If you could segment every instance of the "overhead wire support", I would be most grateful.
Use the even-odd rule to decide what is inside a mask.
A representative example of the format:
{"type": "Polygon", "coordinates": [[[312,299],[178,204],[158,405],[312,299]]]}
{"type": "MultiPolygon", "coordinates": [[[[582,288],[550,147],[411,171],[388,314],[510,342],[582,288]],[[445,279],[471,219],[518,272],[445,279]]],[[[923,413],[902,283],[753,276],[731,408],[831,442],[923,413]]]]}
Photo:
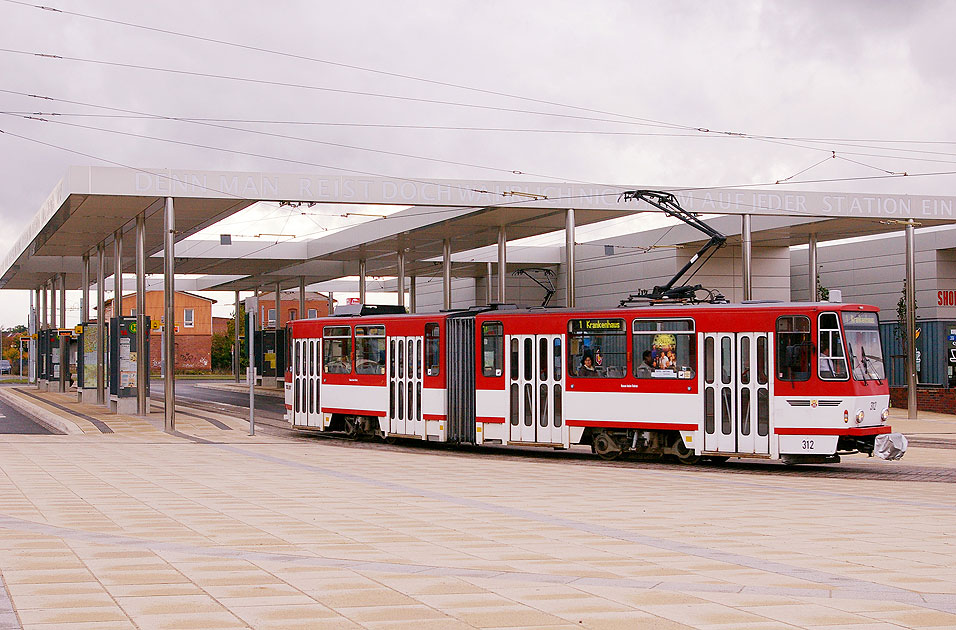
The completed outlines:
{"type": "Polygon", "coordinates": [[[697,268],[685,279],[690,280],[718,249],[725,245],[727,237],[692,213],[683,209],[675,195],[668,192],[649,190],[631,190],[620,194],[619,201],[643,201],[657,208],[670,217],[677,219],[707,235],[709,239],[666,284],[654,287],[650,292],[628,295],[619,305],[624,306],[631,303],[647,301],[655,302],[662,301],[696,301],[696,293],[700,291],[709,291],[711,302],[727,302],[723,296],[700,285],[677,284],[696,264],[697,268]]]}

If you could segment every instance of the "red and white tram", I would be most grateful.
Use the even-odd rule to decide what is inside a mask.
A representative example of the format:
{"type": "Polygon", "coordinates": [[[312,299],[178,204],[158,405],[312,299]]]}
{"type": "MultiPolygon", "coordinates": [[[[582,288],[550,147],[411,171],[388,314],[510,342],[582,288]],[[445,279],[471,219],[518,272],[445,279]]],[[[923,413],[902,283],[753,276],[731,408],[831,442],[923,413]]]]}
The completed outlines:
{"type": "Polygon", "coordinates": [[[596,310],[519,309],[502,306],[433,314],[397,314],[366,306],[354,315],[295,321],[291,325],[291,357],[286,393],[289,420],[295,429],[459,443],[563,447],[586,443],[601,457],[612,458],[629,451],[651,456],[672,455],[687,463],[703,458],[756,457],[807,463],[838,461],[840,454],[873,452],[875,436],[892,431],[888,424],[889,390],[885,379],[876,308],[863,305],[819,303],[765,303],[757,304],[694,304],[596,310]]]}

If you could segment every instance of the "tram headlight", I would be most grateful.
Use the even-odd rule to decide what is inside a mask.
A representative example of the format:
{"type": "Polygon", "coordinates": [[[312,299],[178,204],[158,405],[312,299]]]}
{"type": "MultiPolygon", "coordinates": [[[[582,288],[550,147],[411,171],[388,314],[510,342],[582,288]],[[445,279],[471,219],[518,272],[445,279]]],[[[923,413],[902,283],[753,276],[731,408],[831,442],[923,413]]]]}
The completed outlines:
{"type": "Polygon", "coordinates": [[[855,416],[855,419],[857,424],[861,424],[863,422],[864,416],[864,411],[862,410],[858,410],[855,416]]]}
{"type": "Polygon", "coordinates": [[[886,408],[881,412],[880,419],[881,417],[881,423],[885,423],[888,420],[889,416],[889,410],[890,409],[886,408]]]}

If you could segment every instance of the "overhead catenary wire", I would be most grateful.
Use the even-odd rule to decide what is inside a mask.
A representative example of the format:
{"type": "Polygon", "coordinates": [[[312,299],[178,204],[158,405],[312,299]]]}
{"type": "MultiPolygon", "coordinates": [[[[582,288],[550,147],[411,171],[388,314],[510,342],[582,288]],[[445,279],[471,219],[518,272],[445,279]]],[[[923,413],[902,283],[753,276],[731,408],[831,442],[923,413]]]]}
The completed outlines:
{"type": "MultiPolygon", "coordinates": [[[[570,129],[548,128],[413,124],[281,119],[205,117],[200,116],[169,116],[161,118],[170,121],[299,126],[315,126],[355,128],[421,130],[438,131],[463,131],[489,133],[517,133],[583,135],[714,139],[740,139],[740,136],[722,136],[709,134],[632,131],[597,129],[570,129]]],[[[931,155],[956,156],[956,153],[905,148],[886,147],[875,144],[859,144],[863,142],[919,144],[945,144],[956,145],[956,141],[894,140],[825,139],[776,136],[747,135],[753,139],[787,140],[883,150],[931,155]]],[[[148,120],[158,117],[149,115],[91,113],[57,111],[7,110],[2,113],[22,115],[115,119],[148,120]]],[[[24,92],[1,89],[0,92],[25,96],[37,96],[24,92]]],[[[822,147],[803,147],[809,149],[818,148],[828,150],[822,147]]],[[[72,101],[56,99],[69,104],[72,101]]]]}
{"type": "MultiPolygon", "coordinates": [[[[13,93],[40,99],[80,105],[87,107],[140,114],[152,119],[188,122],[208,127],[283,139],[292,140],[391,156],[422,160],[451,165],[489,170],[513,175],[538,177],[560,181],[598,185],[593,182],[572,179],[513,168],[502,167],[464,162],[402,152],[360,146],[262,131],[199,121],[191,121],[165,115],[124,109],[104,105],[73,101],[48,96],[32,95],[0,89],[0,93],[13,93]]],[[[111,133],[128,133],[117,130],[68,122],[40,116],[0,112],[0,114],[16,116],[27,119],[51,122],[111,133]]],[[[150,139],[172,142],[174,140],[145,136],[150,139]]]]}
{"type": "MultiPolygon", "coordinates": [[[[482,165],[396,151],[359,146],[302,137],[218,124],[210,120],[145,112],[99,104],[28,93],[14,90],[0,89],[0,93],[5,93],[37,99],[117,112],[133,115],[140,119],[194,123],[221,129],[350,149],[468,167],[480,168],[518,175],[526,175],[571,182],[593,184],[593,182],[542,174],[515,168],[482,165]]],[[[807,146],[766,138],[755,137],[751,139],[779,145],[832,153],[832,157],[891,174],[904,172],[892,171],[845,157],[847,155],[938,163],[956,163],[956,160],[948,160],[846,151],[839,152],[823,147],[807,146]]],[[[57,112],[24,112],[0,111],[0,114],[16,115],[28,118],[53,118],[64,115],[57,112]]],[[[661,135],[701,138],[702,136],[689,136],[685,134],[656,134],[661,135]]],[[[956,153],[925,152],[929,154],[956,156],[956,153]]],[[[900,151],[900,149],[889,148],[883,150],[900,151]]],[[[104,129],[99,127],[88,126],[92,129],[104,129]]],[[[721,136],[704,136],[705,137],[716,138],[721,136]]]]}
{"type": "Polygon", "coordinates": [[[325,59],[236,42],[160,28],[158,27],[87,14],[15,0],[2,0],[9,3],[117,25],[241,49],[344,68],[374,74],[468,91],[592,113],[608,115],[661,126],[690,129],[693,127],[625,114],[510,93],[503,91],[428,78],[409,74],[389,71],[325,59]]]}
{"type": "Polygon", "coordinates": [[[288,82],[169,68],[61,55],[4,48],[0,48],[0,52],[34,57],[51,60],[59,60],[105,66],[148,71],[262,85],[360,96],[475,109],[562,118],[566,119],[611,122],[654,127],[675,128],[671,125],[649,123],[630,120],[625,121],[537,110],[532,110],[447,100],[338,88],[308,84],[288,82]]]}
{"type": "Polygon", "coordinates": [[[391,71],[258,46],[127,21],[26,2],[22,0],[2,0],[8,3],[100,22],[235,48],[321,64],[444,87],[448,87],[467,91],[548,105],[592,113],[614,116],[620,118],[689,130],[714,136],[714,134],[744,137],[793,140],[815,142],[872,142],[883,143],[956,144],[956,141],[936,140],[865,139],[845,138],[817,138],[793,136],[773,136],[732,131],[719,131],[697,125],[677,123],[583,106],[466,84],[429,78],[400,72],[391,71]]]}

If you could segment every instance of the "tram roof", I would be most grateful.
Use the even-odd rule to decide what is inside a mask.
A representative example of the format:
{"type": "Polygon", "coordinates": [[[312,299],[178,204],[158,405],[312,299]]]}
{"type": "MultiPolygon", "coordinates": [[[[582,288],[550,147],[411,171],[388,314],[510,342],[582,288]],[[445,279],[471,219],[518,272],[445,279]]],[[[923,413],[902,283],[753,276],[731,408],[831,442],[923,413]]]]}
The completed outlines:
{"type": "MultiPolygon", "coordinates": [[[[165,197],[174,197],[177,248],[176,273],[203,275],[192,290],[246,290],[277,283],[288,288],[304,277],[309,285],[357,274],[359,259],[367,260],[367,275],[395,275],[397,250],[407,250],[406,275],[439,275],[443,240],[451,239],[453,252],[473,251],[496,243],[499,226],[504,226],[510,241],[564,229],[566,208],[573,207],[578,226],[654,209],[644,204],[617,202],[620,191],[641,186],[542,182],[408,179],[342,175],[204,171],[91,167],[71,167],[0,262],[0,288],[31,289],[64,272],[69,290],[81,286],[81,257],[105,242],[107,257],[112,258],[113,233],[123,230],[125,270],[132,272],[135,217],[145,212],[147,273],[162,273],[163,213],[165,197]],[[264,247],[259,243],[236,242],[226,245],[185,239],[258,201],[316,204],[394,205],[405,208],[388,216],[321,237],[264,247]]],[[[684,208],[695,213],[754,214],[756,231],[770,219],[765,236],[786,245],[805,241],[811,230],[822,240],[844,237],[848,233],[875,233],[898,230],[900,226],[881,222],[913,217],[925,226],[955,221],[956,197],[887,195],[737,189],[676,193],[684,208]]],[[[530,266],[560,262],[560,247],[548,252],[530,249],[523,255],[509,250],[509,264],[530,266]]],[[[455,256],[455,277],[485,274],[486,264],[480,258],[455,256]]],[[[670,238],[692,243],[700,238],[692,229],[679,225],[670,238]]]]}

